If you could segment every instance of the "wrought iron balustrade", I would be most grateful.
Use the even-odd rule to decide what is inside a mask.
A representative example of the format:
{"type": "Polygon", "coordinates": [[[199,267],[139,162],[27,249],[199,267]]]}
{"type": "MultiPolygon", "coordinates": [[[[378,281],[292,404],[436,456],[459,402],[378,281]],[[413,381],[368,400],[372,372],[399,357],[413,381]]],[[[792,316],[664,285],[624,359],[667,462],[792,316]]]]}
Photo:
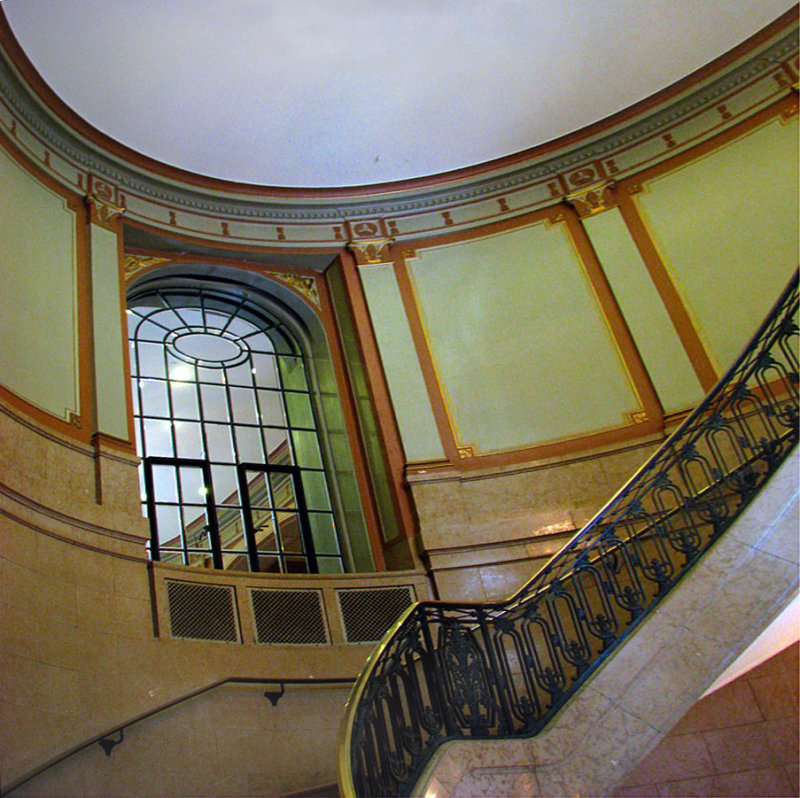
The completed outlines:
{"type": "Polygon", "coordinates": [[[796,444],[798,435],[798,277],[796,273],[773,309],[730,370],[672,436],[584,528],[536,576],[507,601],[482,605],[424,601],[410,608],[371,655],[351,695],[343,725],[339,768],[342,794],[380,796],[408,794],[435,749],[444,741],[461,738],[509,737],[536,734],[596,668],[732,523],[796,444]]]}

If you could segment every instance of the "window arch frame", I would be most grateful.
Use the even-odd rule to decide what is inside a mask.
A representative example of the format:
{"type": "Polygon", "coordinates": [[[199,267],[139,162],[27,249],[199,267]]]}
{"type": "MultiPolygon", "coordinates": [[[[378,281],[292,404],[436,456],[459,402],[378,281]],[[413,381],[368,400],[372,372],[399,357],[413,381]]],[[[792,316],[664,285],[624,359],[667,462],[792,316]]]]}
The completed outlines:
{"type": "MultiPolygon", "coordinates": [[[[223,465],[210,457],[204,430],[202,457],[180,457],[175,428],[176,417],[172,407],[172,381],[168,368],[167,337],[172,341],[186,333],[179,327],[164,333],[161,345],[164,351],[164,374],[160,381],[164,383],[170,414],[157,420],[170,422],[172,451],[165,454],[153,454],[148,451],[144,421],[151,417],[145,410],[141,387],[143,375],[139,362],[136,334],[131,338],[133,387],[136,398],[134,409],[138,446],[144,461],[144,492],[151,529],[150,551],[152,559],[159,559],[163,549],[180,554],[181,564],[190,564],[190,551],[184,526],[181,530],[180,546],[165,547],[159,537],[157,518],[158,505],[152,470],[161,466],[174,468],[178,485],[182,478],[179,468],[195,468],[203,471],[204,501],[209,541],[205,551],[216,568],[224,567],[225,541],[221,540],[216,508],[234,508],[242,514],[241,539],[245,545],[249,570],[266,570],[259,565],[264,556],[257,547],[249,495],[244,474],[261,474],[262,483],[267,483],[266,492],[271,496],[269,484],[277,476],[292,484],[293,507],[280,508],[271,498],[267,503],[274,519],[274,553],[280,572],[293,572],[302,558],[305,572],[317,572],[320,557],[335,571],[345,571],[347,550],[335,482],[324,444],[324,430],[315,400],[318,391],[309,361],[309,340],[301,322],[280,300],[233,281],[173,275],[134,283],[129,290],[128,305],[131,314],[144,300],[167,297],[197,299],[203,320],[202,299],[212,299],[212,312],[218,314],[221,307],[250,322],[254,320],[263,325],[262,334],[270,333],[275,361],[275,375],[280,386],[272,385],[267,390],[279,394],[283,410],[285,438],[290,463],[271,463],[267,445],[262,445],[262,457],[241,457],[236,445],[238,434],[230,401],[230,386],[226,385],[230,434],[233,443],[234,463],[237,473],[238,504],[215,499],[211,467],[223,465]],[[277,515],[287,516],[289,510],[295,515],[301,544],[299,551],[282,549],[277,515]],[[317,448],[318,466],[298,461],[295,433],[313,433],[317,448]],[[319,475],[328,501],[327,507],[306,507],[304,483],[312,475],[319,475]],[[335,552],[329,547],[321,553],[317,551],[309,513],[318,521],[323,515],[330,519],[330,530],[324,540],[336,542],[335,552]],[[286,398],[287,394],[307,397],[307,413],[313,421],[310,429],[294,422],[286,398]],[[301,366],[302,388],[284,386],[282,376],[284,365],[290,359],[301,366]],[[273,339],[280,336],[279,346],[273,339]]],[[[198,407],[203,408],[198,387],[202,382],[194,381],[198,396],[198,407]]],[[[148,315],[175,309],[161,306],[148,315]]],[[[263,429],[261,414],[257,416],[257,427],[263,429]]],[[[253,391],[261,390],[253,377],[253,391]]],[[[146,316],[141,318],[135,328],[139,329],[146,316]]]]}

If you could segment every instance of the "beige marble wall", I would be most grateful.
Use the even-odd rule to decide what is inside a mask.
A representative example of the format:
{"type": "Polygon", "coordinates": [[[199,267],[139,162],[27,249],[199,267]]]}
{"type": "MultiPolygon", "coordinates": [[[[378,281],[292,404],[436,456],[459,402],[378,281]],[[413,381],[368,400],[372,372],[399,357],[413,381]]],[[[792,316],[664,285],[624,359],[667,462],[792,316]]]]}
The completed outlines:
{"type": "Polygon", "coordinates": [[[697,703],[612,794],[616,798],[651,796],[666,798],[685,796],[797,796],[800,792],[798,773],[798,664],[799,645],[795,643],[697,703]]]}
{"type": "MultiPolygon", "coordinates": [[[[354,678],[373,645],[344,643],[341,634],[329,645],[258,645],[249,634],[241,644],[172,639],[162,625],[161,637],[154,636],[151,587],[144,547],[146,524],[139,512],[136,474],[132,464],[106,457],[101,464],[107,504],[96,503],[94,459],[79,447],[68,447],[0,412],[0,606],[0,791],[4,792],[39,767],[134,718],[222,680],[233,678],[354,678]]],[[[332,593],[336,587],[383,585],[401,575],[359,575],[305,577],[317,587],[332,593]]],[[[273,580],[269,575],[225,574],[225,580],[273,580]]],[[[202,771],[206,754],[198,747],[188,768],[202,771]]],[[[420,598],[426,598],[425,578],[418,573],[414,585],[420,598]]],[[[197,569],[172,569],[170,573],[204,577],[197,569]]],[[[296,578],[288,578],[291,587],[301,587],[296,578]]],[[[197,733],[187,725],[186,734],[197,733]]]]}
{"type": "Polygon", "coordinates": [[[794,598],[798,590],[798,454],[796,450],[724,537],[718,541],[668,597],[591,678],[539,736],[530,739],[452,742],[440,747],[415,788],[415,794],[456,795],[606,795],[625,784],[626,778],[759,632],[794,598]]]}
{"type": "Polygon", "coordinates": [[[662,440],[661,436],[652,436],[634,444],[606,448],[583,454],[544,460],[521,467],[499,468],[465,474],[460,472],[439,470],[412,474],[408,477],[418,512],[422,552],[430,566],[440,598],[457,601],[492,601],[507,597],[538,571],[603,505],[656,449],[662,440]]]}
{"type": "Polygon", "coordinates": [[[275,707],[263,695],[272,686],[224,685],[126,729],[123,741],[107,756],[96,743],[9,793],[14,796],[110,796],[139,795],[176,796],[199,795],[254,796],[280,795],[335,782],[338,725],[350,687],[288,686],[275,707]]]}

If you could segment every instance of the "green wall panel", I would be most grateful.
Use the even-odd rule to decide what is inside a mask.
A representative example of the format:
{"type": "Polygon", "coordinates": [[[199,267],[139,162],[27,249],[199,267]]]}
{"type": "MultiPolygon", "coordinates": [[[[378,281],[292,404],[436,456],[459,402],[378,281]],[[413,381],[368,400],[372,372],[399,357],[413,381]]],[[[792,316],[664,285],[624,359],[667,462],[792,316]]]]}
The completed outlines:
{"type": "Polygon", "coordinates": [[[28,402],[60,418],[68,419],[70,412],[80,413],[78,353],[76,215],[67,205],[64,198],[35,179],[4,151],[0,149],[0,341],[0,383],[28,402]]]}
{"type": "Polygon", "coordinates": [[[798,179],[797,116],[788,123],[777,119],[698,160],[646,183],[646,191],[633,196],[676,286],[686,304],[719,372],[726,370],[770,308],[798,263],[798,179]]]}
{"type": "Polygon", "coordinates": [[[684,410],[695,405],[703,396],[702,388],[656,289],[618,210],[612,210],[587,218],[583,222],[665,411],[671,413],[684,410]]]}
{"type": "Polygon", "coordinates": [[[392,265],[387,263],[361,267],[359,271],[393,404],[407,460],[419,461],[445,458],[438,432],[392,265]]]}
{"type": "Polygon", "coordinates": [[[619,426],[626,422],[625,414],[639,405],[582,266],[564,225],[542,223],[483,238],[424,250],[409,264],[432,353],[456,427],[459,445],[470,445],[483,452],[522,447],[619,426]]]}
{"type": "Polygon", "coordinates": [[[92,223],[91,229],[92,278],[95,368],[98,423],[99,431],[124,439],[128,438],[128,427],[123,348],[127,345],[127,336],[123,334],[120,304],[120,292],[117,235],[104,228],[92,223]]]}

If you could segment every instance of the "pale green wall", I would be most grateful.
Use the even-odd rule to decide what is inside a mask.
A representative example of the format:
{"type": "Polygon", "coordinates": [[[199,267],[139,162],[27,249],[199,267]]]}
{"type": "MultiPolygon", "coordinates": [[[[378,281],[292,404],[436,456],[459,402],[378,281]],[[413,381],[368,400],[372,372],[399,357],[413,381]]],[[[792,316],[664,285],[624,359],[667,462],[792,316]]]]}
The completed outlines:
{"type": "Polygon", "coordinates": [[[123,334],[121,314],[118,254],[116,234],[93,223],[90,227],[91,234],[92,285],[95,369],[98,431],[124,439],[128,439],[128,423],[123,352],[127,342],[127,336],[123,334]]]}
{"type": "Polygon", "coordinates": [[[378,264],[359,268],[360,274],[387,381],[389,386],[407,461],[420,461],[444,458],[444,454],[400,295],[392,264],[378,264]]]}
{"type": "Polygon", "coordinates": [[[5,151],[0,149],[0,342],[0,384],[35,406],[64,419],[81,410],[78,358],[76,214],[68,208],[64,198],[41,183],[19,166],[5,151]]]}
{"type": "Polygon", "coordinates": [[[789,123],[776,119],[702,158],[647,183],[645,191],[633,196],[672,278],[686,304],[718,370],[726,370],[770,308],[798,263],[798,190],[797,115],[789,123]]]}
{"type": "Polygon", "coordinates": [[[583,222],[661,402],[665,413],[677,412],[694,406],[703,396],[702,388],[656,289],[618,210],[614,209],[588,218],[583,222]]]}
{"type": "Polygon", "coordinates": [[[423,250],[409,264],[432,353],[458,433],[459,445],[471,445],[481,452],[531,445],[623,425],[626,413],[637,409],[639,405],[595,296],[564,225],[544,222],[487,237],[423,250]]]}

